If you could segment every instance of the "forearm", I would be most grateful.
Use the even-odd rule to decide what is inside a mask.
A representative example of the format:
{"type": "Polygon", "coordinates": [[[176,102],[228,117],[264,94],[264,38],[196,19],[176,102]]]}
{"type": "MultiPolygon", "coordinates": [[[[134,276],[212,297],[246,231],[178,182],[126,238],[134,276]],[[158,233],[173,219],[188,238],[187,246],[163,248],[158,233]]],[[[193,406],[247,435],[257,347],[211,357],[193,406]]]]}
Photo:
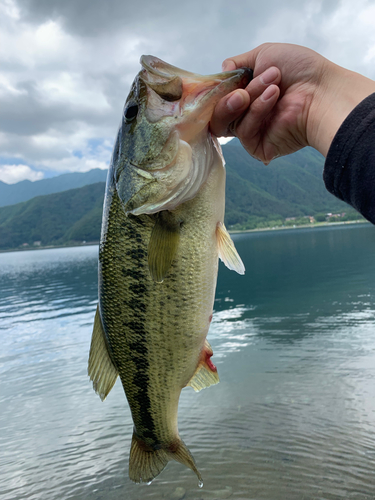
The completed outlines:
{"type": "Polygon", "coordinates": [[[351,205],[370,221],[375,224],[375,150],[374,146],[375,130],[375,93],[360,102],[344,121],[334,138],[327,156],[324,171],[324,180],[328,191],[351,205]]]}
{"type": "Polygon", "coordinates": [[[375,82],[357,73],[345,69],[325,59],[319,87],[316,90],[311,103],[307,125],[307,138],[310,145],[319,151],[326,157],[330,146],[337,132],[341,125],[354,108],[369,95],[375,92],[375,82]]]}

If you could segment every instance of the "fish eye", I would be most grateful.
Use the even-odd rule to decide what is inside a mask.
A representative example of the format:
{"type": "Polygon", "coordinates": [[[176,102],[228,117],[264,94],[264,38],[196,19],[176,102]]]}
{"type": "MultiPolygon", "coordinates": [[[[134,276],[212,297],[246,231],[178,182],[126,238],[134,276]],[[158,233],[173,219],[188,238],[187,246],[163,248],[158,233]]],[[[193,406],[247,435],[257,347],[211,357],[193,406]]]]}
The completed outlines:
{"type": "Polygon", "coordinates": [[[138,113],[138,105],[136,104],[132,104],[128,106],[125,112],[125,118],[127,122],[130,122],[134,120],[138,113]]]}

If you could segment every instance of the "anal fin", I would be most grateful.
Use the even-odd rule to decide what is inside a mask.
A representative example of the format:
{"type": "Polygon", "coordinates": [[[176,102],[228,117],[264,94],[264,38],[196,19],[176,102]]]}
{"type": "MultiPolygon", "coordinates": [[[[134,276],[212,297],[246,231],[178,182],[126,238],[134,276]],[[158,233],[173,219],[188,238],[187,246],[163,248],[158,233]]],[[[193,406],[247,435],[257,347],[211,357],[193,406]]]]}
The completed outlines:
{"type": "Polygon", "coordinates": [[[219,257],[226,266],[231,270],[233,270],[242,275],[245,274],[245,268],[243,263],[226,228],[222,222],[218,222],[216,230],[216,234],[218,247],[219,257]]]}
{"type": "Polygon", "coordinates": [[[212,362],[210,358],[213,354],[211,346],[206,339],[204,347],[201,354],[201,358],[197,368],[193,376],[190,380],[187,385],[193,388],[197,392],[212,385],[218,384],[220,380],[218,375],[216,366],[212,362]]]}
{"type": "Polygon", "coordinates": [[[88,365],[88,374],[93,383],[93,388],[100,397],[103,402],[114,385],[118,376],[118,372],[113,363],[110,357],[105,339],[105,335],[98,306],[96,311],[92,336],[88,365]]]}

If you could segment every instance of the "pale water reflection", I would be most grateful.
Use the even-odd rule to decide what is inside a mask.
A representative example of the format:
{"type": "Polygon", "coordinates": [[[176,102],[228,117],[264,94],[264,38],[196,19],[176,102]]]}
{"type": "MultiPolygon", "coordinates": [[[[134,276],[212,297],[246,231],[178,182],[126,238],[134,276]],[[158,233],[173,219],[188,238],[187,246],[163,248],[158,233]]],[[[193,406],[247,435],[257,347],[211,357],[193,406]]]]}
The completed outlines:
{"type": "Polygon", "coordinates": [[[89,384],[86,366],[97,293],[97,247],[44,250],[0,254],[0,471],[0,498],[8,500],[29,499],[125,500],[175,498],[195,499],[224,498],[257,500],[374,499],[375,492],[375,227],[357,226],[237,235],[236,245],[246,265],[246,277],[236,275],[221,267],[213,320],[209,336],[222,383],[198,394],[188,388],[182,392],[179,425],[181,435],[192,451],[204,478],[204,487],[199,489],[195,474],[174,462],[149,486],[131,484],[128,478],[128,460],[132,427],[129,410],[120,384],[116,385],[106,401],[102,404],[89,384]]]}

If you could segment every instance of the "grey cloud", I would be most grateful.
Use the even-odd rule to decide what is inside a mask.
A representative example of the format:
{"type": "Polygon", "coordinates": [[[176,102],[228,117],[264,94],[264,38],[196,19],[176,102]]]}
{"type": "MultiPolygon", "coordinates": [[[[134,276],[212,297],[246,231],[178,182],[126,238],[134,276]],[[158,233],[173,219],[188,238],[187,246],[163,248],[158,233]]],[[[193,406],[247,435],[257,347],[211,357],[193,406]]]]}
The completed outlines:
{"type": "MultiPolygon", "coordinates": [[[[8,93],[0,103],[0,130],[7,134],[7,153],[20,154],[31,161],[66,158],[75,129],[85,127],[97,137],[114,139],[121,113],[131,82],[140,68],[137,60],[142,53],[155,55],[186,70],[204,74],[218,72],[225,58],[250,50],[259,43],[269,41],[285,41],[304,44],[324,53],[330,33],[321,31],[322,22],[330,18],[341,3],[334,0],[289,0],[282,2],[276,0],[260,1],[194,0],[180,5],[174,0],[132,0],[15,0],[20,8],[21,22],[37,25],[54,19],[74,41],[72,52],[67,52],[67,57],[57,57],[40,62],[30,71],[21,58],[7,59],[1,62],[1,72],[10,75],[16,89],[22,90],[24,94],[8,93]],[[108,102],[108,109],[96,108],[95,102],[75,105],[69,102],[48,101],[37,83],[64,72],[76,75],[83,93],[92,88],[108,102]],[[30,137],[55,129],[67,141],[57,150],[40,150],[30,137]]],[[[351,59],[356,62],[357,45],[353,43],[351,59]]]]}
{"type": "Polygon", "coordinates": [[[88,2],[84,0],[66,0],[62,2],[58,0],[19,0],[17,4],[21,6],[26,19],[38,23],[50,19],[59,19],[69,31],[82,36],[97,36],[105,32],[116,30],[133,30],[141,28],[151,19],[154,24],[154,30],[157,35],[158,28],[168,29],[167,25],[158,24],[164,21],[177,22],[180,26],[185,25],[188,20],[193,19],[196,23],[203,22],[201,15],[208,15],[212,12],[220,10],[220,2],[192,0],[186,8],[182,8],[176,4],[175,0],[167,0],[158,2],[147,0],[138,0],[134,2],[117,0],[97,1],[88,2]]]}
{"type": "MultiPolygon", "coordinates": [[[[181,32],[187,29],[196,27],[204,33],[205,27],[216,25],[228,33],[232,32],[232,38],[247,36],[251,38],[252,33],[258,26],[266,24],[269,17],[279,10],[286,8],[301,10],[307,5],[320,5],[320,11],[329,14],[338,5],[336,0],[324,0],[320,2],[313,0],[290,0],[281,3],[275,0],[265,2],[253,1],[233,1],[229,3],[227,0],[193,0],[184,4],[177,4],[175,0],[139,0],[135,1],[123,0],[93,0],[89,2],[83,0],[18,0],[18,4],[22,9],[24,19],[38,23],[51,19],[60,20],[69,32],[83,36],[96,36],[116,30],[141,33],[142,28],[146,33],[151,29],[155,36],[163,37],[166,31],[174,27],[181,32]]],[[[212,33],[210,29],[210,38],[212,33]]]]}
{"type": "Polygon", "coordinates": [[[66,120],[67,109],[59,110],[56,106],[46,107],[38,93],[35,82],[31,81],[23,81],[15,88],[23,93],[19,94],[8,94],[0,100],[0,106],[2,110],[0,117],[0,131],[17,135],[32,135],[44,132],[48,129],[55,120],[62,121],[66,120]]]}
{"type": "MultiPolygon", "coordinates": [[[[30,80],[19,83],[16,88],[20,93],[7,95],[0,100],[0,131],[21,136],[26,135],[35,135],[43,133],[52,128],[56,128],[67,132],[74,127],[77,122],[86,122],[93,126],[100,126],[103,130],[107,127],[111,127],[115,119],[119,119],[120,115],[116,105],[109,110],[103,111],[97,110],[94,102],[90,108],[86,107],[81,108],[65,102],[59,103],[50,103],[46,102],[45,96],[38,90],[36,82],[30,80]]],[[[111,99],[113,104],[117,104],[117,100],[113,97],[116,93],[109,84],[107,92],[112,95],[111,99]]]]}
{"type": "MultiPolygon", "coordinates": [[[[177,4],[175,0],[166,0],[162,1],[146,0],[129,1],[119,0],[94,1],[78,0],[18,0],[24,19],[37,23],[53,19],[61,23],[66,31],[74,36],[85,38],[85,43],[90,43],[90,39],[102,38],[108,52],[112,50],[108,43],[108,36],[113,37],[114,33],[141,40],[138,48],[140,56],[144,52],[156,55],[182,67],[201,73],[218,72],[224,58],[249,50],[254,47],[258,32],[263,30],[270,20],[277,18],[279,12],[289,11],[295,13],[301,13],[301,23],[307,23],[306,44],[319,46],[321,38],[319,31],[319,21],[322,16],[330,15],[339,4],[333,0],[290,0],[281,3],[276,0],[261,2],[257,1],[193,0],[185,4],[177,4]],[[315,12],[308,22],[306,12],[310,8],[315,12]]],[[[273,40],[277,39],[277,31],[268,34],[273,40]]],[[[293,41],[293,31],[289,28],[289,41],[293,41]]]]}
{"type": "MultiPolygon", "coordinates": [[[[280,9],[284,8],[284,4],[273,0],[266,2],[235,1],[230,3],[226,0],[193,0],[185,4],[177,4],[176,0],[166,0],[162,1],[146,0],[129,1],[119,0],[93,1],[77,0],[18,0],[18,4],[22,9],[24,19],[37,23],[52,19],[60,21],[67,31],[75,35],[86,37],[95,37],[115,31],[139,36],[143,35],[150,39],[161,40],[172,31],[175,40],[183,38],[183,34],[195,34],[207,48],[212,50],[216,45],[230,44],[232,40],[251,40],[258,28],[264,25],[272,14],[280,9]]],[[[300,9],[317,0],[288,0],[287,4],[290,9],[300,9]]],[[[326,0],[323,5],[331,5],[334,0],[326,0]]]]}
{"type": "MultiPolygon", "coordinates": [[[[61,135],[61,139],[56,146],[42,148],[33,141],[33,137],[29,136],[25,136],[21,137],[9,134],[6,143],[2,148],[2,152],[6,158],[14,158],[13,162],[19,161],[39,170],[66,170],[66,164],[74,163],[71,151],[70,136],[62,130],[58,130],[61,135]]],[[[87,144],[83,143],[77,150],[82,152],[86,159],[93,158],[109,163],[113,141],[111,141],[109,148],[101,146],[95,152],[90,152],[87,144]]],[[[114,137],[114,130],[110,137],[114,137]]],[[[103,132],[98,129],[97,132],[103,132]]],[[[92,139],[96,137],[95,133],[92,139]]],[[[7,163],[11,162],[8,159],[7,163]]]]}

